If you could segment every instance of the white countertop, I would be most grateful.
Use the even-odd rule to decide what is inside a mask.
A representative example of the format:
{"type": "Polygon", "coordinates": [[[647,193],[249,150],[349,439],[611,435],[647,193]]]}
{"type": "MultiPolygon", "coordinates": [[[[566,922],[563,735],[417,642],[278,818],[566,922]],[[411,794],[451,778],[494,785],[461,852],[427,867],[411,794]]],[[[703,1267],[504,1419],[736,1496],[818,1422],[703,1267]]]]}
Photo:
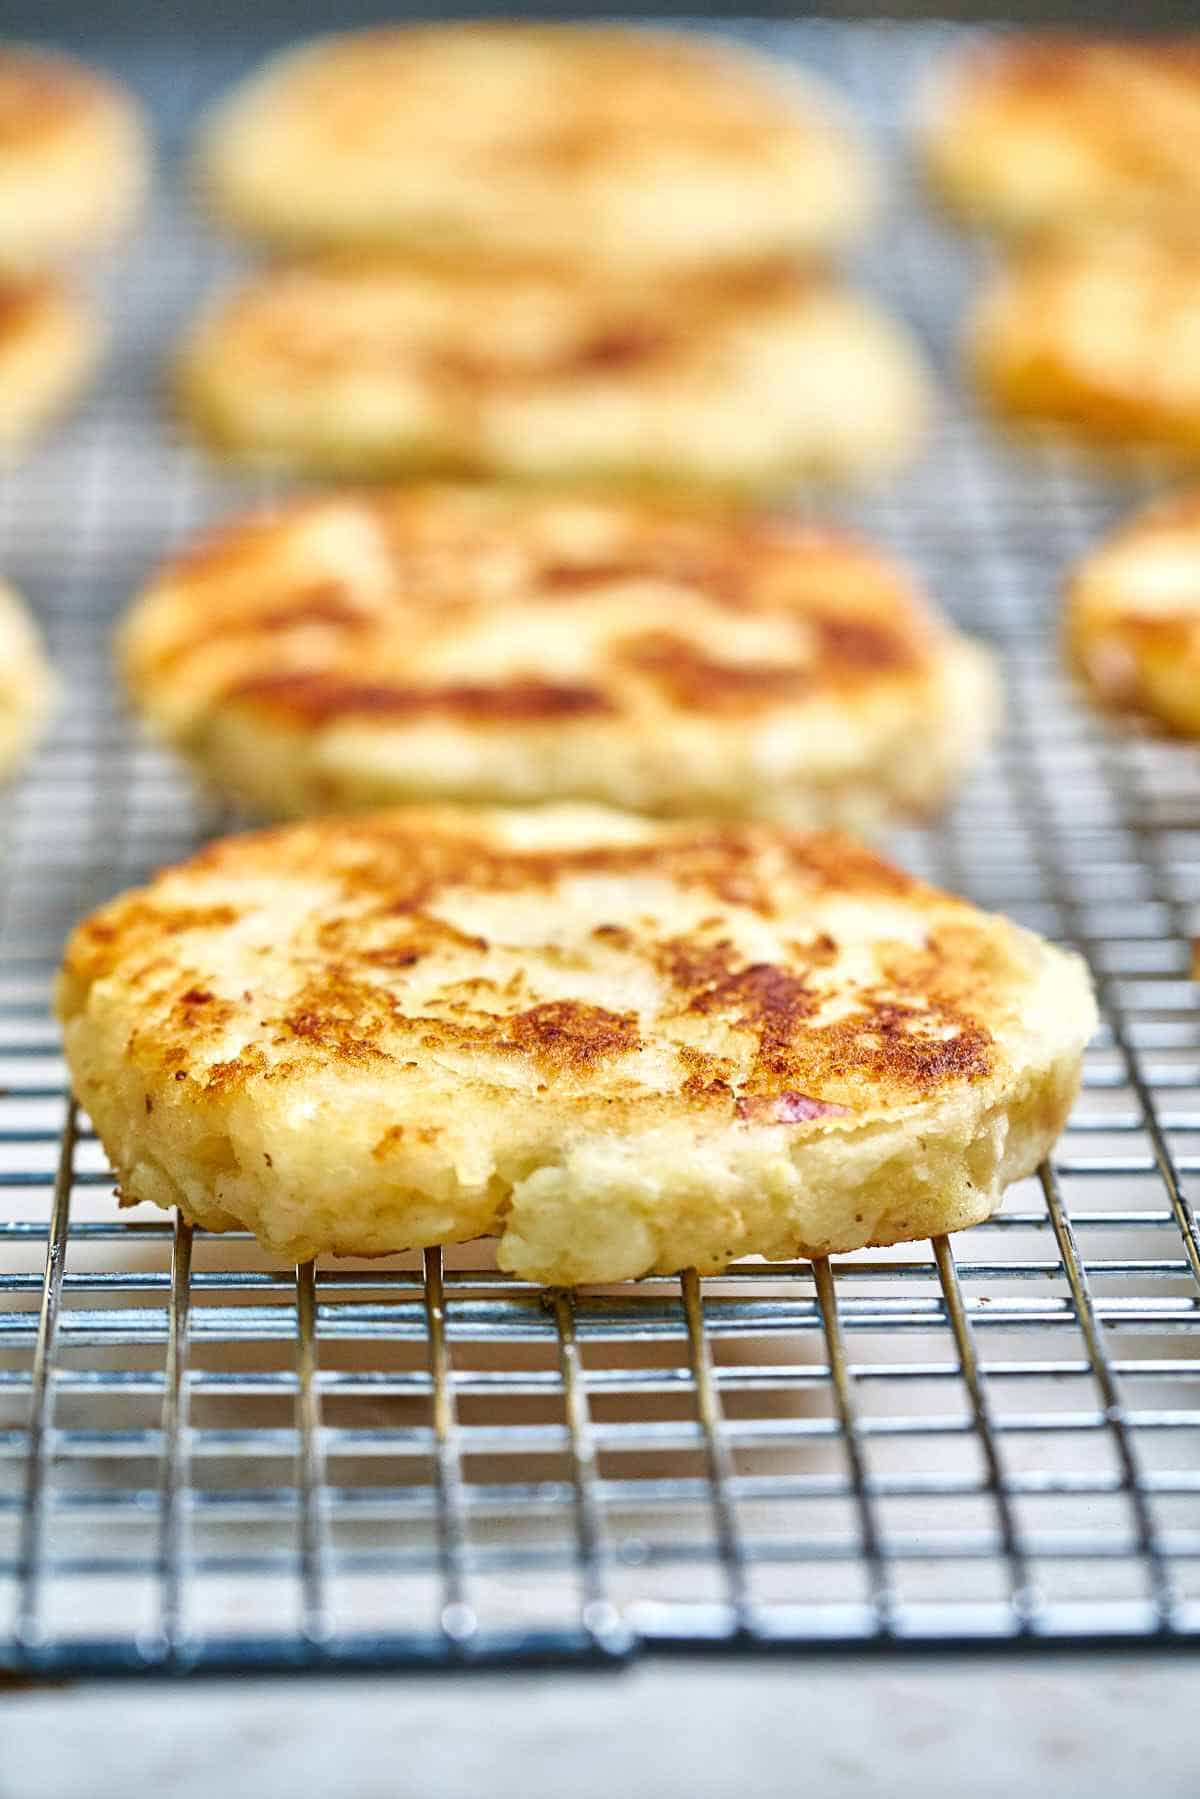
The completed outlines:
{"type": "Polygon", "coordinates": [[[648,1662],[624,1673],[266,1680],[86,1684],[0,1695],[0,1796],[4,1799],[89,1799],[89,1795],[163,1795],[174,1799],[271,1799],[275,1794],[324,1799],[528,1799],[545,1792],[575,1799],[692,1799],[800,1794],[834,1799],[871,1792],[885,1799],[989,1798],[1016,1793],[1106,1799],[1141,1793],[1164,1799],[1200,1793],[1200,1660],[1184,1657],[1066,1657],[1018,1666],[1010,1661],[930,1659],[904,1665],[843,1659],[748,1663],[648,1662]]]}

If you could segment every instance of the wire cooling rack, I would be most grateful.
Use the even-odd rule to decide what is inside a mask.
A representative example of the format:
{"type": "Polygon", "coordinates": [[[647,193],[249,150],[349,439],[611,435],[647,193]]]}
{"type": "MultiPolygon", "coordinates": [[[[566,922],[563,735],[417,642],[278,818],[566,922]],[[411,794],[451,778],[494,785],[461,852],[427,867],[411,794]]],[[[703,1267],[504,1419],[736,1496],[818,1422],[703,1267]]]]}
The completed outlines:
{"type": "Polygon", "coordinates": [[[907,556],[958,620],[1002,650],[1011,710],[1006,738],[958,809],[934,834],[909,833],[895,848],[919,869],[1086,951],[1103,991],[1107,1024],[1088,1055],[1084,1092],[1054,1161],[1011,1192],[998,1218],[964,1236],[809,1265],[740,1267],[721,1279],[653,1279],[604,1292],[548,1293],[498,1275],[480,1250],[364,1264],[272,1268],[247,1238],[211,1238],[138,1211],[118,1219],[102,1154],[69,1102],[47,992],[64,934],[79,913],[227,822],[202,815],[168,763],[126,729],[108,673],[110,623],[149,566],[193,528],[262,490],[216,473],[166,429],[156,399],[165,349],[231,257],[190,212],[173,155],[198,105],[261,54],[265,44],[126,43],[118,67],[153,108],[165,146],[163,182],[148,227],[99,280],[116,336],[105,382],[73,424],[0,481],[0,564],[39,609],[65,682],[57,723],[30,772],[0,799],[0,1665],[30,1673],[260,1666],[401,1665],[623,1657],[641,1648],[1200,1641],[1200,1240],[1184,1186],[1200,1155],[1200,1012],[1188,968],[1200,886],[1200,751],[1122,737],[1072,699],[1055,653],[1055,588],[1062,567],[1150,484],[1149,474],[1106,486],[1059,452],[1006,449],[955,388],[955,325],[978,269],[972,252],[923,207],[905,164],[904,120],[945,29],[803,25],[754,33],[831,77],[880,146],[894,193],[862,271],[916,327],[941,375],[945,398],[935,444],[924,464],[885,493],[839,509],[907,556]]]}

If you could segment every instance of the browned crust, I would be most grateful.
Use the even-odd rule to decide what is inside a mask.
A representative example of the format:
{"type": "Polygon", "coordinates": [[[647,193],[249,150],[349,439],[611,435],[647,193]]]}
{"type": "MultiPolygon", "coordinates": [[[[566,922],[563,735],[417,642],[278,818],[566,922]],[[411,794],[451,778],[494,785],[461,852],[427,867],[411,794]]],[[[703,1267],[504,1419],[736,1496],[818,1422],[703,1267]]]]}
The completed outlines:
{"type": "Polygon", "coordinates": [[[1022,34],[977,45],[967,52],[960,63],[960,79],[965,89],[977,84],[989,91],[1011,90],[1016,93],[1041,93],[1060,106],[1069,104],[1072,86],[1094,65],[1097,56],[1112,57],[1194,82],[1200,90],[1200,45],[1195,38],[1102,36],[1065,30],[1056,32],[1022,34]]]}
{"type": "Polygon", "coordinates": [[[847,695],[881,686],[917,688],[935,672],[944,642],[921,598],[886,560],[847,536],[784,524],[746,511],[557,496],[520,498],[456,488],[418,488],[296,503],[271,516],[240,521],[205,538],[157,574],[148,601],[170,608],[166,629],[146,630],[136,613],[126,639],[126,666],[133,688],[154,706],[220,645],[231,646],[231,672],[205,700],[260,711],[305,732],[345,718],[387,724],[435,713],[495,727],[614,717],[651,700],[656,711],[751,713],[831,690],[847,695]],[[500,603],[517,619],[524,607],[570,606],[618,595],[641,582],[668,591],[675,628],[630,632],[626,623],[595,645],[583,677],[557,681],[533,666],[490,680],[448,682],[422,670],[422,660],[490,625],[500,603]],[[290,537],[331,505],[346,509],[371,538],[376,562],[386,567],[386,592],[357,585],[353,571],[315,575],[285,553],[290,537]],[[766,660],[736,654],[739,616],[773,621],[781,627],[779,650],[766,660]],[[563,507],[588,507],[598,527],[591,545],[566,547],[554,524],[563,507]],[[690,636],[692,611],[727,611],[729,653],[701,646],[690,636]],[[504,591],[493,588],[497,559],[509,567],[504,591]]]}
{"type": "Polygon", "coordinates": [[[829,291],[829,277],[815,266],[773,256],[742,265],[661,275],[653,284],[615,275],[598,282],[582,264],[524,257],[501,260],[485,256],[460,261],[429,253],[403,256],[329,250],[317,257],[277,265],[249,278],[202,324],[239,356],[254,355],[282,378],[292,371],[298,379],[342,366],[346,358],[345,304],[363,295],[433,294],[445,315],[440,326],[432,315],[420,328],[377,325],[352,340],[356,368],[392,370],[397,358],[436,390],[447,408],[469,408],[480,394],[574,389],[583,378],[636,375],[639,381],[710,358],[726,334],[752,321],[793,315],[807,300],[829,291]],[[471,311],[483,322],[499,308],[514,305],[549,307],[547,329],[503,348],[485,330],[475,343],[462,323],[471,311]]]}
{"type": "Polygon", "coordinates": [[[454,683],[419,687],[349,680],[330,674],[263,675],[232,685],[226,697],[316,728],[340,717],[400,719],[434,713],[448,713],[478,724],[549,722],[616,710],[602,690],[582,684],[569,685],[527,678],[495,683],[454,683]]]}
{"type": "Polygon", "coordinates": [[[790,1124],[820,1119],[866,1095],[873,1108],[889,1094],[910,1098],[985,1078],[995,1070],[994,1042],[986,1020],[1010,1000],[1011,949],[992,921],[916,882],[859,845],[837,835],[801,836],[764,828],[662,827],[638,841],[523,851],[444,813],[419,813],[315,824],[218,842],[186,864],[187,878],[226,897],[217,905],[180,904],[177,874],[112,903],[78,927],[66,951],[66,979],[79,987],[117,976],[147,1019],[130,1033],[126,1051],[148,1080],[166,1078],[223,1098],[256,1080],[278,1081],[314,1064],[368,1067],[462,1050],[525,1061],[552,1083],[611,1071],[610,1098],[630,1090],[621,1066],[638,1054],[648,1033],[674,1047],[679,1073],[675,1104],[729,1118],[761,1120],[768,1100],[790,1124]],[[577,998],[531,998],[518,972],[501,991],[489,973],[489,942],[455,929],[436,910],[449,892],[520,895],[552,917],[559,884],[579,875],[655,876],[681,890],[709,896],[713,928],[674,938],[651,920],[618,920],[594,933],[609,953],[656,970],[663,983],[656,1011],[645,1017],[577,998]],[[930,923],[922,946],[879,943],[875,978],[856,988],[844,1013],[822,1016],[823,982],[835,977],[840,945],[827,933],[795,940],[782,960],[747,960],[720,928],[731,907],[777,918],[781,895],[802,929],[804,894],[896,903],[925,911],[930,923]],[[319,921],[302,927],[305,977],[282,1004],[265,992],[223,990],[218,972],[202,964],[214,930],[251,924],[264,878],[310,881],[321,899],[319,921]],[[453,976],[415,1003],[405,982],[426,958],[436,958],[453,944],[453,976]],[[244,1051],[232,1060],[222,1053],[231,1022],[250,1028],[244,1051]]]}
{"type": "Polygon", "coordinates": [[[0,357],[7,345],[19,343],[31,327],[35,326],[46,307],[57,302],[58,289],[54,281],[45,277],[18,277],[2,276],[0,280],[0,357]]]}
{"type": "MultiPolygon", "coordinates": [[[[765,826],[657,825],[640,840],[555,849],[517,850],[470,824],[471,814],[414,809],[410,812],[369,814],[247,833],[215,842],[183,864],[188,874],[229,880],[230,900],[203,906],[161,902],[158,884],[139,889],[95,913],[78,930],[73,954],[86,956],[87,979],[101,978],[116,966],[118,937],[172,935],[232,927],[244,914],[234,899],[239,881],[274,868],[299,878],[335,873],[340,901],[320,927],[323,947],[333,951],[341,929],[353,929],[357,915],[344,910],[370,901],[373,915],[406,921],[441,936],[448,926],[427,916],[439,893],[465,888],[480,893],[544,892],[573,875],[643,876],[652,873],[720,902],[777,917],[771,874],[776,871],[807,889],[919,903],[943,897],[857,841],[836,832],[792,833],[765,826]]],[[[719,946],[704,950],[705,966],[722,953],[719,946]]],[[[179,871],[165,870],[159,885],[179,871]]]]}

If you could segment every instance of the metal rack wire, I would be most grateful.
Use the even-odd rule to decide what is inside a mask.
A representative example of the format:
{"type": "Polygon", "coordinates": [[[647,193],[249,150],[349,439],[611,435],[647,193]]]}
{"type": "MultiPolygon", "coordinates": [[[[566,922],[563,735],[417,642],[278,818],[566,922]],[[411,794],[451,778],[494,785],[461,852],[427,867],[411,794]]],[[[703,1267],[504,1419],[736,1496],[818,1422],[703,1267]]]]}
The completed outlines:
{"type": "MultiPolygon", "coordinates": [[[[164,349],[230,253],[205,235],[168,179],[148,228],[105,277],[117,338],[104,387],[72,426],[0,482],[0,563],[39,608],[67,683],[57,725],[29,774],[0,800],[0,1665],[33,1672],[614,1659],[646,1646],[740,1648],[1200,1641],[1200,1236],[1185,1186],[1200,1157],[1200,1018],[1189,958],[1200,888],[1200,755],[1118,735],[1066,692],[1053,643],[1057,571],[1136,495],[1140,483],[1102,484],[1061,453],[1005,449],[953,386],[954,325],[974,274],[973,255],[919,205],[900,153],[908,99],[945,30],[807,25],[758,32],[833,77],[881,143],[899,192],[863,270],[916,324],[941,370],[947,395],[935,450],[904,482],[842,510],[908,556],[958,619],[1004,651],[1011,710],[1007,737],[954,817],[896,845],[912,865],[1087,951],[1104,993],[1107,1026],[1089,1054],[1084,1095],[1053,1163],[1013,1191],[998,1218],[960,1239],[795,1266],[744,1266],[719,1279],[650,1280],[607,1292],[546,1293],[499,1275],[477,1251],[279,1271],[245,1238],[217,1239],[139,1212],[119,1221],[94,1136],[68,1103],[47,993],[63,935],[80,910],[185,850],[215,824],[120,718],[106,663],[110,622],[148,565],[199,523],[249,496],[165,432],[154,399],[164,349]]],[[[151,101],[170,147],[195,109],[263,46],[182,49],[149,41],[127,46],[125,72],[151,101]]]]}

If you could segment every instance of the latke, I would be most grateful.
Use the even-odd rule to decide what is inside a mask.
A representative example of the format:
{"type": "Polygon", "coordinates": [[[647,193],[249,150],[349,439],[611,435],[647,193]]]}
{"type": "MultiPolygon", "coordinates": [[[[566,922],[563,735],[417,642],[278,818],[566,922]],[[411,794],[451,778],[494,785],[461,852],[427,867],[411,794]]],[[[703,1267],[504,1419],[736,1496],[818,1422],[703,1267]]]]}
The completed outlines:
{"type": "Polygon", "coordinates": [[[51,702],[54,682],[38,636],[23,602],[7,583],[0,581],[0,780],[12,773],[33,741],[51,702]]]}
{"type": "Polygon", "coordinates": [[[272,1255],[377,1254],[498,1234],[500,1266],[548,1284],[610,1281],[687,1267],[716,1272],[738,1257],[815,1255],[946,1232],[988,1217],[1007,1183],[1030,1172],[1056,1139],[1072,1102],[1096,1012],[1083,963],[1026,931],[911,879],[843,837],[802,837],[766,826],[663,825],[590,807],[502,813],[438,810],[312,822],[220,842],[86,919],[69,941],[57,998],[71,1077],[117,1173],[123,1200],[177,1207],[205,1228],[249,1227],[272,1255]]]}
{"type": "Polygon", "coordinates": [[[376,477],[428,474],[535,481],[586,480],[756,489],[782,486],[802,475],[868,473],[903,460],[919,438],[926,406],[924,373],[905,333],[867,302],[820,275],[783,264],[646,281],[590,273],[579,265],[506,267],[338,258],[261,272],[201,320],[184,345],[176,388],[186,417],[214,447],[244,460],[314,472],[376,477]]]}
{"type": "Polygon", "coordinates": [[[997,711],[990,659],[940,623],[904,576],[877,552],[843,535],[747,513],[648,502],[451,487],[350,493],[305,500],[219,529],[158,571],[133,608],[119,636],[122,669],[138,708],[216,787],[270,818],[425,800],[512,804],[586,798],[659,815],[715,814],[870,829],[889,818],[932,811],[976,758],[997,711]]]}
{"type": "Polygon", "coordinates": [[[950,62],[929,103],[922,135],[927,166],[937,188],[955,210],[976,223],[1010,233],[1104,220],[1170,225],[1194,215],[1200,203],[1200,39],[1110,39],[1074,34],[1012,36],[973,47],[950,62]]]}
{"type": "Polygon", "coordinates": [[[141,200],[147,179],[148,156],[137,112],[131,100],[107,78],[66,56],[26,46],[0,44],[0,268],[9,272],[39,270],[72,254],[107,242],[128,224],[141,200]]]}
{"type": "Polygon", "coordinates": [[[1081,560],[1069,577],[1066,592],[1066,643],[1073,664],[1101,704],[1153,721],[1184,736],[1200,736],[1200,492],[1161,500],[1135,516],[1081,560]]]}
{"type": "Polygon", "coordinates": [[[1168,235],[1108,230],[1048,237],[1022,247],[985,293],[974,320],[969,348],[979,386],[998,411],[1015,419],[1067,433],[1084,443],[1119,451],[1153,449],[1187,463],[1200,458],[1200,227],[1168,235]]]}
{"type": "Polygon", "coordinates": [[[88,307],[52,277],[0,276],[0,455],[16,451],[75,399],[93,370],[98,355],[99,331],[88,307]]]}
{"type": "Polygon", "coordinates": [[[862,151],[819,90],[791,70],[726,42],[663,32],[479,23],[382,29],[317,40],[268,64],[219,108],[204,135],[199,162],[201,182],[219,213],[237,228],[293,248],[343,247],[560,256],[625,267],[698,266],[836,248],[856,234],[868,209],[871,182],[862,151]]]}

